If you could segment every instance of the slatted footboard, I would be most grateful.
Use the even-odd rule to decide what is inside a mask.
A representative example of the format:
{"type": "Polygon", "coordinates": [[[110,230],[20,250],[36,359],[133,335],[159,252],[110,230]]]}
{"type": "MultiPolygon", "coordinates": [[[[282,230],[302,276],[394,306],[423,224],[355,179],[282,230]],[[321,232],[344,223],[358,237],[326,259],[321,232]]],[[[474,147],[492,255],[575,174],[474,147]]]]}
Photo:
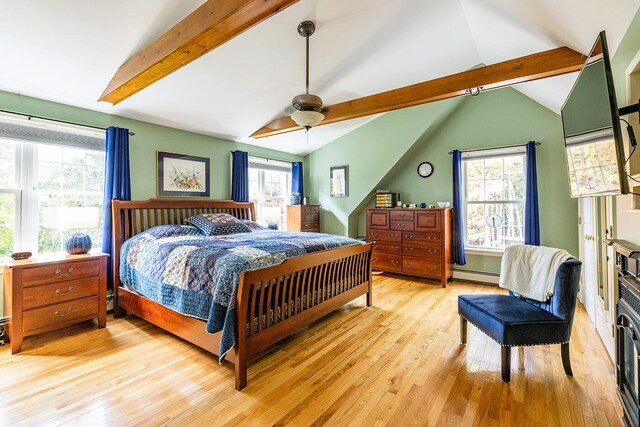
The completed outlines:
{"type": "Polygon", "coordinates": [[[248,360],[269,346],[285,338],[339,307],[362,295],[367,295],[367,306],[372,305],[371,252],[372,244],[356,244],[341,248],[290,258],[277,265],[243,272],[241,276],[238,291],[236,358],[235,364],[236,374],[236,389],[240,390],[246,386],[247,378],[246,368],[248,360]]]}

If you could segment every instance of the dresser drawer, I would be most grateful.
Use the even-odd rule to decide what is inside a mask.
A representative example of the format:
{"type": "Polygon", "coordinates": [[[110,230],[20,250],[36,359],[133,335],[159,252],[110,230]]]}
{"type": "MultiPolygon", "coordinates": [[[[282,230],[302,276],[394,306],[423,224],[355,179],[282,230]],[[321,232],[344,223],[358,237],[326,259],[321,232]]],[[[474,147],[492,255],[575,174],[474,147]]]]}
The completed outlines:
{"type": "Polygon", "coordinates": [[[407,231],[413,231],[414,229],[414,225],[413,221],[402,221],[392,220],[390,223],[390,229],[394,230],[407,231]]]}
{"type": "Polygon", "coordinates": [[[372,269],[378,269],[388,271],[395,271],[399,272],[402,271],[402,258],[400,255],[380,254],[377,253],[372,255],[372,269]]]}
{"type": "Polygon", "coordinates": [[[41,284],[63,282],[79,278],[95,276],[99,275],[100,269],[99,259],[94,260],[73,262],[68,262],[57,264],[37,266],[32,268],[25,268],[22,273],[22,283],[23,287],[35,286],[41,284]]]}
{"type": "Polygon", "coordinates": [[[402,253],[406,256],[420,257],[439,260],[441,257],[441,250],[439,246],[434,246],[432,247],[426,246],[410,245],[404,244],[402,253]]]}
{"type": "Polygon", "coordinates": [[[315,230],[319,230],[319,221],[303,221],[301,229],[304,231],[315,230]]]}
{"type": "Polygon", "coordinates": [[[434,233],[412,232],[403,232],[403,241],[409,243],[440,243],[441,237],[439,233],[434,233]]]}
{"type": "Polygon", "coordinates": [[[409,221],[413,221],[414,217],[414,215],[413,211],[409,211],[403,210],[395,209],[390,211],[390,219],[393,220],[409,221]]]}
{"type": "Polygon", "coordinates": [[[35,309],[23,311],[23,333],[25,333],[41,329],[45,329],[65,324],[71,324],[84,319],[88,319],[98,316],[99,308],[99,296],[93,296],[91,297],[79,299],[35,309]]]}
{"type": "Polygon", "coordinates": [[[375,230],[369,230],[367,238],[368,241],[377,241],[396,242],[400,242],[402,238],[402,233],[399,231],[375,230]]]}
{"type": "Polygon", "coordinates": [[[69,281],[29,287],[23,290],[23,309],[30,309],[49,305],[53,303],[57,303],[95,295],[99,294],[99,287],[100,283],[99,276],[79,279],[69,281]]]}
{"type": "Polygon", "coordinates": [[[303,215],[302,216],[302,221],[304,222],[308,222],[313,221],[318,222],[319,220],[319,214],[305,214],[303,215]]]}
{"type": "Polygon", "coordinates": [[[377,253],[395,254],[400,255],[402,252],[402,245],[399,243],[377,242],[373,246],[374,253],[379,254],[377,253]]]}
{"type": "Polygon", "coordinates": [[[320,212],[320,207],[318,206],[302,205],[302,213],[303,215],[310,214],[319,214],[320,212]]]}
{"type": "Polygon", "coordinates": [[[389,229],[389,210],[367,210],[368,219],[368,227],[378,229],[389,229]]]}
{"type": "Polygon", "coordinates": [[[432,210],[434,211],[416,212],[415,215],[415,231],[434,232],[440,232],[441,228],[441,215],[440,210],[432,210]]]}
{"type": "Polygon", "coordinates": [[[433,260],[422,258],[404,256],[403,259],[402,271],[407,273],[411,273],[423,275],[433,277],[440,277],[441,269],[441,260],[433,260]]]}

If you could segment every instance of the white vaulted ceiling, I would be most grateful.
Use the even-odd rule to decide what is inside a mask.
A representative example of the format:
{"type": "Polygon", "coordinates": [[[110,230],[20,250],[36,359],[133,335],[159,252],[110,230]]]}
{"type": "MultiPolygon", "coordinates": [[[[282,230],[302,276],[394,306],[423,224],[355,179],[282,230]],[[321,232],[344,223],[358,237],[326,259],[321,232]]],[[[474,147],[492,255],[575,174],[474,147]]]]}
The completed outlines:
{"type": "MultiPolygon", "coordinates": [[[[482,63],[489,64],[565,45],[587,54],[598,32],[605,28],[613,54],[640,4],[635,0],[397,0],[302,0],[116,106],[96,101],[119,66],[202,4],[203,0],[93,0],[0,0],[0,46],[1,52],[0,89],[62,103],[304,155],[369,121],[370,117],[315,128],[310,132],[308,144],[303,131],[253,141],[247,136],[282,114],[293,96],[304,91],[304,39],[295,32],[298,23],[308,18],[317,22],[317,30],[311,39],[311,91],[321,96],[328,105],[463,71],[482,63]]],[[[557,112],[571,87],[575,74],[520,85],[515,88],[557,112]]]]}

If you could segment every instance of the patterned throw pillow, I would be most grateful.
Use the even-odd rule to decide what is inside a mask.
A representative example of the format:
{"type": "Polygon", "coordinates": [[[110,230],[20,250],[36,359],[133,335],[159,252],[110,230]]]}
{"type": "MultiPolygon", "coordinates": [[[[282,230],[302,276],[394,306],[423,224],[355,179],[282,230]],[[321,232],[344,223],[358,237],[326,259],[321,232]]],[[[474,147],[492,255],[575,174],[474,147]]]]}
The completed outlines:
{"type": "Polygon", "coordinates": [[[200,214],[202,215],[193,216],[187,219],[187,222],[198,228],[202,234],[209,236],[214,235],[223,235],[237,233],[247,233],[252,231],[242,221],[229,214],[200,214]]]}
{"type": "Polygon", "coordinates": [[[242,221],[251,231],[262,230],[267,229],[267,228],[254,221],[241,219],[243,220],[239,220],[242,221]]]}

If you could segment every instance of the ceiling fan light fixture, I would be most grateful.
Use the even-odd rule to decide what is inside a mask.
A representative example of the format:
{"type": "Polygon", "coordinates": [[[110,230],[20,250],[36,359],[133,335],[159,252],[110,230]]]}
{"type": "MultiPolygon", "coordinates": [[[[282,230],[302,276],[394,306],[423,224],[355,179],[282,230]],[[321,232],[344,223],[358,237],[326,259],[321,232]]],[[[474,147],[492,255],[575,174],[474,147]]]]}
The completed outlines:
{"type": "Polygon", "coordinates": [[[319,112],[311,110],[303,111],[297,110],[291,114],[291,118],[293,119],[295,123],[302,127],[306,129],[317,126],[324,118],[323,114],[319,112]]]}

